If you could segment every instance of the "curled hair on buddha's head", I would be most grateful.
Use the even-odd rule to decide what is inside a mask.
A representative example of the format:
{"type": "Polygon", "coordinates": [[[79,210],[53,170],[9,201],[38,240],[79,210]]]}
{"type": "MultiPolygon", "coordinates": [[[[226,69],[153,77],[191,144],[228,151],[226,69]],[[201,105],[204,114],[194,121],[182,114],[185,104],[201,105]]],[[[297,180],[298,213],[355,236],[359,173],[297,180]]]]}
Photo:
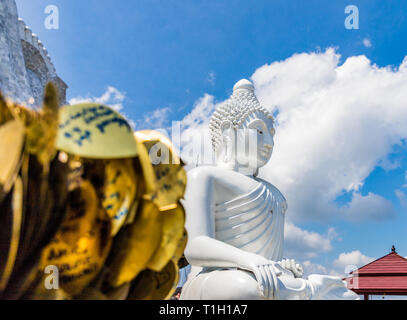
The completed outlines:
{"type": "Polygon", "coordinates": [[[252,83],[246,79],[242,79],[235,84],[231,97],[217,107],[211,117],[209,124],[212,146],[215,153],[219,148],[222,142],[222,124],[226,123],[230,123],[233,128],[237,128],[244,123],[245,120],[251,115],[255,113],[262,113],[265,117],[273,120],[272,115],[265,108],[261,106],[257,98],[254,93],[254,87],[252,83]]]}

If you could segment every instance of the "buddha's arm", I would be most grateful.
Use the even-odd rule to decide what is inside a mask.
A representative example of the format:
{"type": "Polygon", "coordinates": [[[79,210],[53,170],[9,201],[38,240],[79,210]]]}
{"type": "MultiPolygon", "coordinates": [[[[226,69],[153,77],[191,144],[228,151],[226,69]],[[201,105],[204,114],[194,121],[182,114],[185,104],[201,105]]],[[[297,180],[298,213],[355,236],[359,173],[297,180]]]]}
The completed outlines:
{"type": "Polygon", "coordinates": [[[195,266],[208,267],[233,268],[234,267],[244,269],[251,271],[253,263],[258,264],[267,264],[270,262],[263,257],[252,253],[247,252],[210,237],[201,235],[190,239],[185,251],[185,255],[190,264],[195,266]]]}

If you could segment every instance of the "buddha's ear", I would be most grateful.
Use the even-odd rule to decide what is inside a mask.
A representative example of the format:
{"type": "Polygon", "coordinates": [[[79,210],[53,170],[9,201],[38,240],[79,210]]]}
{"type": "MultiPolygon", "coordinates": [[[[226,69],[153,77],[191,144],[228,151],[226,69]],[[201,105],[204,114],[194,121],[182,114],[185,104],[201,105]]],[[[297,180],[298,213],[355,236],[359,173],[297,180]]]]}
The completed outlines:
{"type": "Polygon", "coordinates": [[[223,136],[225,133],[225,132],[231,129],[232,129],[232,125],[231,121],[228,120],[224,120],[226,121],[223,121],[220,127],[222,134],[223,136]]]}

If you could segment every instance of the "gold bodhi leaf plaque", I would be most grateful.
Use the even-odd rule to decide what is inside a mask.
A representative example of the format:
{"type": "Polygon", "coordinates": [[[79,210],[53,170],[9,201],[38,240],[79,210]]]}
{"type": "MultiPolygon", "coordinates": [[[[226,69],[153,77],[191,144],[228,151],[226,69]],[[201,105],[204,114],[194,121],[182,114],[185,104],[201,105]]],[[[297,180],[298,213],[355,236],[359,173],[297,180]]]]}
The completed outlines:
{"type": "Polygon", "coordinates": [[[0,251],[0,298],[50,299],[113,298],[146,299],[168,299],[175,289],[178,281],[178,262],[186,245],[185,214],[179,200],[183,197],[186,183],[186,175],[181,162],[168,139],[154,131],[133,132],[128,122],[118,112],[107,106],[89,103],[58,108],[56,91],[51,84],[45,90],[44,106],[41,111],[34,111],[0,100],[0,150],[7,150],[0,155],[0,189],[1,228],[0,243],[8,249],[0,251]],[[49,265],[58,268],[58,290],[48,290],[45,284],[50,283],[49,265]]]}
{"type": "MultiPolygon", "coordinates": [[[[117,288],[140,274],[140,277],[149,276],[149,272],[139,273],[144,270],[148,270],[152,272],[159,272],[165,268],[167,264],[175,262],[174,272],[178,272],[177,262],[181,258],[186,242],[184,237],[186,233],[184,228],[185,214],[182,205],[178,202],[184,193],[186,184],[186,175],[181,162],[168,140],[159,133],[152,131],[135,132],[138,149],[139,161],[142,168],[145,190],[134,221],[124,231],[124,236],[127,240],[119,254],[114,257],[108,283],[117,288]],[[156,161],[158,157],[161,157],[160,161],[156,161]]],[[[176,277],[168,277],[174,281],[178,281],[176,277]]],[[[171,291],[176,289],[171,286],[171,291]]]]}
{"type": "Polygon", "coordinates": [[[113,109],[103,105],[88,103],[62,107],[60,113],[59,127],[56,145],[57,149],[62,150],[68,153],[86,158],[97,159],[113,159],[134,157],[138,154],[136,144],[132,136],[132,130],[130,125],[125,118],[113,109]]]}
{"type": "Polygon", "coordinates": [[[11,120],[0,127],[0,140],[1,138],[0,147],[0,201],[4,196],[11,188],[17,175],[21,161],[22,153],[24,142],[24,126],[22,122],[17,119],[15,120],[11,120]]]}
{"type": "Polygon", "coordinates": [[[108,160],[105,167],[106,181],[104,196],[102,204],[112,221],[112,236],[116,235],[126,220],[132,208],[136,196],[137,186],[137,177],[131,159],[121,159],[119,160],[108,160]]]}

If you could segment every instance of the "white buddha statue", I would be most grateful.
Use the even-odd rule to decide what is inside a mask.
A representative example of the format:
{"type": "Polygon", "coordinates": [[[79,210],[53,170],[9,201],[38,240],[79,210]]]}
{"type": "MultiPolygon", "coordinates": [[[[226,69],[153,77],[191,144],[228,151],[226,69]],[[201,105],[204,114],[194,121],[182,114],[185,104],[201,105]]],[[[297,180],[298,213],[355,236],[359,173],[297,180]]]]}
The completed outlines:
{"type": "Polygon", "coordinates": [[[235,84],[231,97],[216,109],[210,121],[213,148],[216,155],[216,165],[198,167],[189,171],[185,196],[186,222],[189,237],[185,255],[192,267],[188,279],[183,288],[181,299],[225,300],[250,299],[358,299],[357,295],[346,288],[345,284],[339,277],[312,275],[304,280],[302,267],[293,260],[283,260],[284,223],[287,206],[285,198],[275,186],[257,177],[258,169],[266,164],[271,157],[274,141],[273,117],[259,103],[255,95],[252,83],[244,79],[235,84]]]}

